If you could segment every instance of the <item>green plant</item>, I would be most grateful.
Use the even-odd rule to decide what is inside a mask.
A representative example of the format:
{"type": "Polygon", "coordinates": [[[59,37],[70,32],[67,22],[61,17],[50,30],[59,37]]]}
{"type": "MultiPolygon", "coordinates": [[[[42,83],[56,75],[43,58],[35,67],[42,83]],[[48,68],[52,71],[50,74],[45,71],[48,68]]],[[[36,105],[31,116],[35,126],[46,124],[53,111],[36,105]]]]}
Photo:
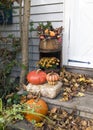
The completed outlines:
{"type": "Polygon", "coordinates": [[[4,108],[2,103],[2,99],[0,99],[0,130],[5,130],[8,125],[14,120],[19,120],[17,119],[22,120],[23,120],[23,115],[21,114],[22,108],[23,107],[19,104],[15,105],[13,105],[10,107],[4,108]]]}
{"type": "Polygon", "coordinates": [[[0,65],[0,90],[1,94],[0,92],[0,98],[1,96],[3,100],[6,96],[7,95],[11,93],[16,91],[16,86],[18,86],[18,81],[14,82],[10,79],[12,78],[11,75],[12,70],[14,66],[18,65],[18,62],[16,58],[16,54],[19,52],[20,48],[20,43],[19,45],[20,40],[14,37],[13,34],[8,35],[5,39],[1,34],[0,37],[0,45],[4,44],[4,47],[0,49],[0,60],[1,58],[0,65]],[[10,45],[10,49],[8,46],[10,45]],[[10,44],[8,44],[9,42],[10,44]]]}
{"type": "Polygon", "coordinates": [[[30,107],[30,106],[24,103],[25,104],[14,104],[10,107],[3,107],[2,99],[0,99],[0,130],[4,130],[10,125],[14,122],[13,121],[23,120],[24,119],[24,115],[25,113],[37,115],[37,116],[45,118],[49,121],[51,122],[51,120],[46,116],[35,111],[35,109],[30,107]]]}

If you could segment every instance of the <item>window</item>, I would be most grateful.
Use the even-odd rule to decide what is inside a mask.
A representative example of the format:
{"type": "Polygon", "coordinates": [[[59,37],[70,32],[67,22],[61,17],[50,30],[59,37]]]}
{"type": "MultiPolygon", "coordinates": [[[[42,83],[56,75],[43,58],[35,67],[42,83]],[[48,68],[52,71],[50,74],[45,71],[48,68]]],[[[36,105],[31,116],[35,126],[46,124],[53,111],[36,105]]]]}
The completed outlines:
{"type": "Polygon", "coordinates": [[[0,5],[0,24],[12,24],[12,8],[5,8],[5,7],[0,5]]]}

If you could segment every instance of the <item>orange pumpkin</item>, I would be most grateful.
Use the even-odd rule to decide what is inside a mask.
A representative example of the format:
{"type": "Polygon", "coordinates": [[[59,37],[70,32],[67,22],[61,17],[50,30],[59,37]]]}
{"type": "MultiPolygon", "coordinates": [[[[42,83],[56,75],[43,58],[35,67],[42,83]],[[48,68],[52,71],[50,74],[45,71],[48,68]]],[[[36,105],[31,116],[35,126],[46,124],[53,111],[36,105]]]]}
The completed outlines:
{"type": "Polygon", "coordinates": [[[55,32],[53,31],[51,31],[49,32],[51,37],[54,37],[55,36],[55,32]]]}
{"type": "Polygon", "coordinates": [[[52,73],[48,73],[46,77],[47,80],[50,85],[54,85],[57,84],[57,83],[59,79],[59,75],[55,72],[50,72],[52,73]]]}
{"type": "MultiPolygon", "coordinates": [[[[48,111],[48,106],[46,102],[42,99],[39,99],[37,102],[35,99],[31,99],[27,101],[26,104],[30,106],[34,111],[34,112],[39,113],[45,115],[47,115],[48,111]]],[[[35,114],[31,114],[27,113],[25,115],[25,119],[29,121],[36,120],[34,121],[39,122],[44,118],[35,114]]]]}
{"type": "Polygon", "coordinates": [[[33,84],[36,85],[42,84],[46,82],[46,73],[43,71],[39,69],[38,70],[34,70],[29,72],[27,75],[27,80],[28,82],[33,84]]]}
{"type": "Polygon", "coordinates": [[[47,34],[48,36],[49,31],[47,28],[45,31],[46,36],[47,34]]]}

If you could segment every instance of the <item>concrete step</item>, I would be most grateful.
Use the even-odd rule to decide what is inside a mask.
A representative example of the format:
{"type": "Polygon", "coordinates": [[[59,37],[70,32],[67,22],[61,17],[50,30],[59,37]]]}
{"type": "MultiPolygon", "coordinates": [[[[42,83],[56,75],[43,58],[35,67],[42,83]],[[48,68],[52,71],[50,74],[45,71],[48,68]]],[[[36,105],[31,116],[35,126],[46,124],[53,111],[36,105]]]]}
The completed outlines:
{"type": "Polygon", "coordinates": [[[21,120],[23,121],[19,121],[14,124],[8,126],[7,130],[33,130],[34,129],[32,124],[26,121],[27,120],[21,120]]]}
{"type": "MultiPolygon", "coordinates": [[[[60,101],[61,95],[60,93],[58,96],[58,97],[52,99],[44,97],[41,98],[44,99],[48,104],[50,109],[51,108],[56,107],[61,108],[68,111],[68,112],[72,112],[73,109],[76,109],[76,113],[77,115],[82,117],[87,118],[93,119],[93,92],[86,92],[84,97],[76,97],[69,101],[64,102],[60,101]]],[[[9,127],[9,130],[18,130],[22,129],[27,130],[32,130],[34,129],[32,125],[26,121],[24,120],[22,121],[20,121],[13,125],[9,127]]]]}
{"type": "Polygon", "coordinates": [[[70,112],[74,109],[78,110],[77,111],[77,115],[87,118],[89,118],[93,119],[93,93],[91,92],[86,92],[84,96],[82,97],[76,97],[69,101],[65,101],[65,102],[60,101],[61,95],[60,95],[57,97],[53,99],[48,98],[44,97],[42,98],[48,103],[49,107],[56,107],[54,106],[58,107],[62,107],[60,108],[67,110],[69,112],[70,112]]]}

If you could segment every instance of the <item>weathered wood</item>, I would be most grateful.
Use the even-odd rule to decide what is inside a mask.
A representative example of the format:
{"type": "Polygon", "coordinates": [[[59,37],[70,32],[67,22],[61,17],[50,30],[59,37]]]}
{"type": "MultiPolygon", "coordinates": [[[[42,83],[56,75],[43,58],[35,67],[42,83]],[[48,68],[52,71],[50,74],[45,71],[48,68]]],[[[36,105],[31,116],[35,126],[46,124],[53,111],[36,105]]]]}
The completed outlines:
{"type": "Polygon", "coordinates": [[[93,77],[93,68],[89,68],[81,67],[69,66],[64,66],[66,69],[67,70],[71,72],[77,73],[84,74],[88,76],[93,77]]]}
{"type": "Polygon", "coordinates": [[[31,0],[27,1],[25,0],[24,3],[25,1],[24,6],[24,12],[23,19],[22,30],[21,41],[22,45],[21,43],[22,49],[22,66],[23,66],[25,67],[21,67],[20,82],[21,83],[25,81],[25,77],[28,70],[28,64],[29,60],[28,62],[29,55],[28,52],[29,48],[28,39],[29,25],[30,11],[30,4],[31,0]]]}

